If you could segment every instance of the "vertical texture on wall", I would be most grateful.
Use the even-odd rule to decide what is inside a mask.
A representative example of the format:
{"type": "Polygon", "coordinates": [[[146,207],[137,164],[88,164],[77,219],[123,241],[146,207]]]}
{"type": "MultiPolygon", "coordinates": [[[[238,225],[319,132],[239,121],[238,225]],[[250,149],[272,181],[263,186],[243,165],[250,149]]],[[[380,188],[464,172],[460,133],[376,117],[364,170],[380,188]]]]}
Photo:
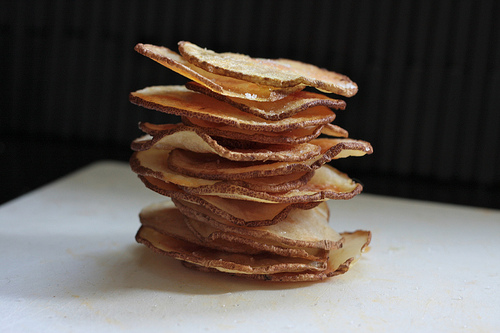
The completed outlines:
{"type": "Polygon", "coordinates": [[[368,172],[487,184],[500,183],[500,65],[500,4],[492,0],[466,1],[408,1],[385,0],[375,1],[208,1],[176,0],[172,1],[23,0],[3,2],[0,17],[2,52],[1,78],[2,118],[0,128],[1,132],[19,135],[26,133],[106,142],[127,143],[137,135],[136,124],[141,119],[155,122],[174,121],[178,118],[138,108],[128,102],[127,96],[130,91],[157,84],[183,84],[184,78],[133,52],[136,42],[156,43],[175,49],[178,40],[188,40],[217,51],[234,51],[261,57],[285,57],[305,61],[347,74],[361,86],[358,95],[348,100],[347,110],[338,113],[338,123],[349,129],[353,137],[366,139],[374,145],[376,154],[360,161],[353,159],[340,162],[350,168],[368,172]]]}

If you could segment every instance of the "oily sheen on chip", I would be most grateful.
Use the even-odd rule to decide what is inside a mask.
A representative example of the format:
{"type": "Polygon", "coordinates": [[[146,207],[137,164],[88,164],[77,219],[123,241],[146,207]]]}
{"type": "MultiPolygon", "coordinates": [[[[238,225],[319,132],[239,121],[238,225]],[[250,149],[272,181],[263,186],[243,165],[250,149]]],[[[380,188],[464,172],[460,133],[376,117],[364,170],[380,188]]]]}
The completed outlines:
{"type": "Polygon", "coordinates": [[[264,59],[231,52],[220,53],[183,41],[178,44],[178,53],[165,47],[138,43],[134,50],[187,78],[185,86],[167,85],[146,87],[130,94],[130,101],[138,106],[181,117],[179,123],[154,124],[143,122],[138,125],[145,134],[132,142],[131,168],[148,188],[164,196],[165,200],[143,208],[139,215],[141,225],[135,239],[155,252],[180,260],[186,267],[206,272],[218,272],[241,278],[281,282],[320,281],[347,272],[353,263],[358,260],[372,239],[370,231],[361,230],[338,233],[330,224],[330,212],[327,200],[350,200],[362,191],[362,185],[334,167],[335,159],[372,154],[372,147],[368,142],[350,138],[346,130],[332,123],[336,116],[335,112],[347,108],[344,100],[324,93],[350,97],[357,93],[358,85],[345,75],[289,59],[264,59]],[[314,92],[303,89],[309,86],[318,90],[314,92]]]}

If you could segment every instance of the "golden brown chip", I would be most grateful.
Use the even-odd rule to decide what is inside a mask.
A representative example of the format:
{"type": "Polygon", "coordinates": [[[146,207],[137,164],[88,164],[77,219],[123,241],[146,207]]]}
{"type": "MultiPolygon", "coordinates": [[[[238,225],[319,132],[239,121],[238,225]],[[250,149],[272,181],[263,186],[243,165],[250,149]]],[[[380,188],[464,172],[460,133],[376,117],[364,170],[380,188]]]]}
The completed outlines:
{"type": "MultiPolygon", "coordinates": [[[[203,128],[208,135],[221,138],[228,138],[234,140],[273,144],[297,144],[306,143],[316,138],[321,134],[329,134],[327,133],[323,133],[323,128],[330,125],[336,127],[336,126],[329,124],[316,126],[312,126],[294,129],[281,132],[258,132],[206,121],[194,118],[182,117],[182,121],[187,125],[193,127],[198,127],[203,128]]],[[[340,136],[347,137],[347,130],[341,133],[342,129],[340,129],[336,132],[342,135],[335,135],[340,136]]],[[[333,133],[335,131],[326,129],[329,133],[333,133]]]]}
{"type": "Polygon", "coordinates": [[[182,150],[173,150],[170,154],[168,161],[169,168],[179,173],[195,177],[214,180],[233,179],[245,179],[289,174],[297,172],[306,172],[313,171],[332,160],[349,156],[359,156],[372,153],[372,148],[370,144],[364,141],[348,139],[316,139],[309,142],[317,145],[321,147],[321,155],[305,161],[297,162],[268,162],[264,163],[248,162],[240,162],[230,161],[213,154],[196,154],[182,150]]]}
{"type": "Polygon", "coordinates": [[[344,110],[346,105],[345,101],[328,97],[324,95],[311,92],[303,91],[296,92],[280,100],[271,102],[261,102],[238,98],[231,97],[219,94],[195,82],[189,82],[185,85],[188,89],[199,92],[229,104],[243,111],[268,120],[279,120],[290,117],[311,107],[318,106],[325,106],[330,108],[344,110]]]}
{"type": "Polygon", "coordinates": [[[321,134],[322,134],[334,137],[339,137],[348,138],[348,131],[336,125],[330,124],[326,124],[321,130],[321,134]]]}
{"type": "Polygon", "coordinates": [[[276,224],[283,220],[293,209],[310,209],[315,207],[321,202],[296,203],[292,204],[288,203],[265,203],[231,199],[221,198],[213,196],[197,196],[188,194],[175,185],[150,176],[143,176],[139,175],[139,177],[146,187],[160,194],[171,197],[173,199],[179,199],[198,204],[206,208],[215,214],[224,218],[237,225],[248,226],[259,226],[276,224]]]}
{"type": "Polygon", "coordinates": [[[249,255],[238,253],[230,253],[212,249],[182,240],[182,239],[163,234],[154,229],[142,226],[136,235],[137,242],[144,244],[156,252],[170,256],[174,258],[198,265],[209,268],[213,268],[219,271],[228,273],[249,274],[271,274],[283,272],[320,271],[327,269],[327,263],[320,261],[312,261],[300,258],[292,257],[287,257],[269,254],[263,254],[249,255]]]}
{"type": "Polygon", "coordinates": [[[192,43],[181,41],[179,44],[179,51],[183,57],[189,62],[200,68],[213,73],[259,84],[278,87],[291,87],[299,85],[306,85],[316,87],[322,91],[335,93],[343,96],[350,97],[356,94],[358,90],[357,85],[346,76],[341,74],[297,61],[285,59],[272,60],[268,59],[255,58],[245,55],[233,53],[218,53],[198,46],[192,43]]]}
{"type": "Polygon", "coordinates": [[[362,192],[362,185],[355,182],[345,174],[328,165],[324,166],[316,170],[315,174],[309,182],[302,187],[285,192],[273,193],[253,190],[248,188],[222,182],[217,183],[213,185],[204,185],[195,187],[181,186],[184,191],[193,195],[216,196],[224,198],[272,203],[301,203],[323,201],[330,199],[341,200],[345,200],[349,199],[362,192]]]}
{"type": "Polygon", "coordinates": [[[157,132],[154,136],[147,135],[137,139],[132,144],[132,149],[139,151],[143,151],[152,148],[164,150],[182,149],[198,153],[211,153],[230,160],[239,161],[301,161],[309,159],[320,154],[321,150],[319,146],[307,143],[296,145],[262,144],[252,144],[250,149],[241,149],[226,147],[220,144],[210,136],[206,134],[202,128],[189,127],[181,124],[178,124],[166,130],[157,132]]]}
{"type": "Polygon", "coordinates": [[[250,189],[248,190],[263,192],[286,192],[304,186],[313,176],[315,172],[305,172],[286,175],[266,177],[264,178],[252,178],[244,180],[223,180],[219,181],[203,179],[180,174],[170,169],[167,162],[168,160],[169,151],[154,149],[136,152],[130,157],[130,165],[132,170],[139,175],[153,177],[183,187],[200,187],[207,186],[217,188],[226,188],[229,186],[235,186],[250,189]]]}
{"type": "MultiPolygon", "coordinates": [[[[359,258],[371,240],[371,233],[368,231],[359,230],[351,233],[341,233],[345,240],[345,246],[340,249],[330,251],[330,255],[327,268],[326,270],[317,272],[313,271],[295,272],[287,272],[272,274],[239,274],[235,273],[231,275],[266,281],[285,282],[313,282],[322,280],[346,273],[350,268],[359,258]]],[[[198,265],[193,263],[183,262],[186,267],[207,272],[219,272],[211,268],[198,265]]]]}
{"type": "Polygon", "coordinates": [[[277,224],[265,226],[257,226],[253,227],[237,226],[220,216],[200,205],[182,200],[172,199],[176,206],[185,216],[201,222],[223,232],[259,239],[264,243],[296,248],[322,249],[329,250],[341,247],[343,241],[341,236],[328,225],[329,213],[327,205],[323,203],[309,210],[293,210],[281,221],[277,224]]]}
{"type": "Polygon", "coordinates": [[[335,113],[327,107],[323,106],[316,106],[305,110],[291,117],[277,121],[266,120],[248,113],[242,111],[228,104],[202,94],[188,90],[183,86],[155,86],[142,89],[131,93],[129,97],[131,102],[140,106],[162,112],[176,115],[196,118],[217,123],[222,123],[231,126],[256,131],[278,132],[311,126],[317,126],[326,124],[332,122],[335,118],[335,113]]]}
{"type": "Polygon", "coordinates": [[[304,79],[303,84],[314,87],[322,92],[333,93],[347,97],[353,97],[358,91],[358,85],[345,75],[319,68],[313,65],[294,60],[284,59],[277,59],[276,62],[289,68],[289,70],[294,72],[303,76],[304,79]]]}
{"type": "Polygon", "coordinates": [[[305,85],[299,85],[287,88],[279,88],[257,84],[211,73],[192,65],[177,53],[165,47],[139,43],[135,46],[135,50],[139,53],[182,75],[203,85],[216,92],[229,96],[260,101],[275,101],[283,98],[294,92],[304,89],[305,85]]]}

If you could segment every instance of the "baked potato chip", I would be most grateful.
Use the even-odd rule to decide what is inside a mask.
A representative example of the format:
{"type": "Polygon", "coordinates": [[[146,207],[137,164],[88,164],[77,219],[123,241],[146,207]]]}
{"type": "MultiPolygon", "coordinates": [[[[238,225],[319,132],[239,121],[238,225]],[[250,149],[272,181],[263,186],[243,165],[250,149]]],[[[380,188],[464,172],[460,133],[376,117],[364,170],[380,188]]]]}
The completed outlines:
{"type": "Polygon", "coordinates": [[[265,203],[241,200],[223,198],[212,196],[197,196],[189,194],[183,191],[177,186],[171,183],[168,183],[150,176],[143,176],[139,175],[139,179],[144,183],[146,187],[158,193],[178,200],[182,200],[194,203],[202,206],[217,215],[227,220],[236,225],[255,227],[260,226],[276,224],[286,218],[290,211],[297,209],[310,209],[315,207],[321,202],[295,203],[265,203]]]}
{"type": "Polygon", "coordinates": [[[281,88],[302,85],[312,86],[325,92],[329,92],[348,97],[354,96],[358,90],[357,84],[346,76],[341,74],[297,61],[285,59],[281,59],[273,60],[269,59],[255,58],[245,55],[233,53],[217,53],[189,42],[181,41],[179,44],[179,51],[183,58],[192,64],[209,72],[251,82],[262,85],[281,87],[281,88]]]}
{"type": "Polygon", "coordinates": [[[225,251],[234,252],[233,246],[238,249],[242,246],[253,249],[246,253],[260,253],[267,252],[289,257],[296,257],[316,261],[326,261],[328,257],[328,250],[316,248],[309,248],[287,247],[279,244],[269,243],[262,239],[246,235],[242,235],[223,231],[215,228],[210,225],[194,219],[186,218],[185,223],[201,240],[205,242],[206,246],[211,248],[213,244],[227,243],[232,245],[224,249],[225,251]]]}
{"type": "Polygon", "coordinates": [[[211,136],[221,138],[225,138],[242,142],[249,142],[275,144],[290,144],[295,145],[309,142],[311,140],[316,138],[323,133],[323,128],[329,124],[316,126],[312,126],[279,132],[257,132],[249,130],[217,123],[210,122],[194,118],[182,117],[182,122],[187,125],[193,127],[199,127],[204,129],[205,133],[211,136]]]}
{"type": "Polygon", "coordinates": [[[344,110],[346,106],[345,101],[328,97],[324,95],[306,91],[298,91],[280,100],[271,102],[261,102],[245,99],[231,97],[219,94],[195,82],[187,82],[185,88],[199,92],[229,104],[243,111],[268,120],[279,120],[290,117],[311,107],[322,105],[334,109],[344,110]]]}
{"type": "MultiPolygon", "coordinates": [[[[208,153],[215,154],[226,159],[236,161],[301,161],[309,159],[319,155],[321,151],[320,146],[307,143],[296,145],[272,144],[251,144],[249,149],[243,149],[226,147],[222,145],[205,132],[202,128],[196,128],[178,124],[162,131],[156,132],[153,136],[147,135],[134,140],[131,146],[133,150],[140,151],[151,149],[151,148],[165,150],[181,149],[204,154],[208,153]]],[[[236,140],[235,145],[239,144],[236,140]]],[[[229,142],[229,146],[233,143],[229,142]]]]}
{"type": "MultiPolygon", "coordinates": [[[[267,252],[283,256],[297,257],[310,260],[319,261],[326,261],[329,250],[322,247],[314,247],[315,242],[305,241],[298,241],[306,243],[309,247],[290,246],[276,240],[271,237],[259,237],[258,234],[265,234],[265,232],[256,232],[252,233],[252,228],[238,227],[243,231],[234,233],[226,230],[221,230],[217,229],[211,225],[188,217],[184,215],[173,205],[172,201],[165,201],[147,206],[142,209],[139,216],[142,225],[146,227],[151,228],[161,233],[199,245],[228,252],[237,253],[255,254],[267,252]],[[251,231],[247,234],[245,230],[251,231]],[[187,226],[191,232],[187,231],[187,226]],[[197,237],[193,239],[193,235],[197,237]]],[[[342,237],[333,231],[332,232],[335,236],[335,246],[341,246],[342,237]]],[[[294,240],[287,238],[289,243],[297,244],[294,240]]],[[[325,242],[317,241],[321,246],[325,242]]],[[[320,214],[318,217],[323,218],[320,214]]],[[[315,227],[313,223],[311,227],[315,227]]]]}
{"type": "Polygon", "coordinates": [[[312,126],[288,130],[281,132],[257,132],[249,130],[217,123],[210,122],[194,118],[182,117],[182,122],[187,125],[193,127],[202,127],[206,133],[211,136],[221,138],[226,138],[243,142],[250,142],[276,144],[299,144],[306,143],[316,138],[322,134],[328,136],[348,138],[348,132],[344,129],[336,125],[328,124],[316,126],[312,126]]]}
{"type": "MultiPolygon", "coordinates": [[[[233,275],[247,278],[267,281],[284,282],[311,282],[320,281],[346,273],[355,262],[359,259],[365,248],[369,245],[371,238],[371,234],[369,231],[359,230],[352,233],[341,233],[345,240],[345,246],[341,249],[330,251],[328,264],[326,270],[321,271],[288,272],[272,274],[231,274],[233,275]]],[[[194,269],[206,272],[216,272],[218,271],[208,267],[186,262],[183,262],[184,266],[194,269]]]]}
{"type": "Polygon", "coordinates": [[[306,85],[298,85],[286,88],[279,88],[268,86],[260,85],[246,81],[236,79],[211,73],[192,65],[177,53],[165,47],[139,43],[135,46],[135,50],[139,53],[155,61],[168,68],[189,79],[199,83],[214,91],[228,96],[259,101],[275,101],[283,98],[293,93],[304,89],[306,85]]]}
{"type": "Polygon", "coordinates": [[[261,254],[250,255],[242,253],[230,253],[209,248],[185,241],[179,238],[163,234],[152,228],[142,226],[136,234],[136,240],[152,249],[153,251],[173,257],[176,259],[227,273],[248,274],[271,274],[283,272],[322,271],[328,267],[326,261],[315,261],[294,257],[285,257],[267,253],[261,254]]]}
{"type": "Polygon", "coordinates": [[[314,175],[310,181],[302,187],[285,192],[275,193],[261,191],[257,191],[236,185],[220,182],[216,184],[194,187],[180,186],[184,191],[193,195],[216,196],[224,198],[253,201],[272,203],[301,203],[323,201],[331,199],[340,200],[347,200],[362,192],[362,185],[355,182],[345,174],[328,165],[325,165],[321,168],[317,169],[314,175]]]}
{"type": "Polygon", "coordinates": [[[154,149],[150,149],[146,151],[135,152],[130,159],[130,165],[132,170],[139,175],[152,177],[183,187],[206,187],[223,188],[233,186],[245,188],[253,191],[266,192],[286,192],[304,186],[313,176],[315,172],[304,172],[285,175],[260,178],[253,178],[242,180],[209,180],[180,174],[170,169],[167,163],[164,162],[168,160],[169,151],[154,149]]]}
{"type": "Polygon", "coordinates": [[[130,94],[129,99],[133,103],[146,108],[180,116],[190,117],[240,128],[255,131],[280,132],[304,127],[324,125],[333,121],[336,115],[332,110],[324,106],[316,106],[305,110],[291,117],[276,121],[266,120],[248,113],[242,111],[228,104],[202,94],[188,90],[183,86],[155,86],[142,89],[130,94]]]}
{"type": "Polygon", "coordinates": [[[256,226],[252,227],[238,226],[200,205],[182,200],[173,199],[174,204],[185,216],[223,232],[239,235],[243,237],[249,237],[261,239],[265,243],[294,248],[324,249],[329,250],[342,247],[343,240],[341,236],[329,226],[329,211],[326,202],[308,210],[292,210],[283,220],[276,224],[264,226],[256,226]]]}
{"type": "Polygon", "coordinates": [[[349,156],[360,156],[372,153],[372,148],[370,144],[364,141],[348,139],[316,139],[309,142],[309,143],[318,145],[321,149],[321,155],[308,160],[297,162],[238,162],[220,158],[217,154],[197,154],[182,150],[173,150],[170,154],[168,160],[169,168],[179,173],[200,178],[216,180],[244,179],[282,175],[298,172],[308,172],[313,171],[332,160],[349,156]]]}

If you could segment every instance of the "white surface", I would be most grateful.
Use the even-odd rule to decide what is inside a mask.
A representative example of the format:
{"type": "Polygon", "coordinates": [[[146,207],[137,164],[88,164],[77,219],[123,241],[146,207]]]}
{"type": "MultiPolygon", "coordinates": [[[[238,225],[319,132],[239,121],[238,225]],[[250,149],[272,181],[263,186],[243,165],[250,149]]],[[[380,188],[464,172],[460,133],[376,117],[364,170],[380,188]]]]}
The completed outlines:
{"type": "Polygon", "coordinates": [[[134,236],[139,225],[137,214],[144,205],[164,199],[145,188],[125,164],[101,162],[0,207],[0,332],[7,332],[100,332],[208,332],[236,330],[240,332],[344,332],[349,330],[394,332],[429,331],[450,331],[490,332],[500,330],[500,211],[409,201],[363,194],[349,201],[331,202],[332,224],[338,231],[364,229],[373,230],[371,249],[347,274],[320,283],[276,284],[239,279],[219,274],[208,274],[186,269],[175,260],[155,254],[135,242],[134,236]]]}

